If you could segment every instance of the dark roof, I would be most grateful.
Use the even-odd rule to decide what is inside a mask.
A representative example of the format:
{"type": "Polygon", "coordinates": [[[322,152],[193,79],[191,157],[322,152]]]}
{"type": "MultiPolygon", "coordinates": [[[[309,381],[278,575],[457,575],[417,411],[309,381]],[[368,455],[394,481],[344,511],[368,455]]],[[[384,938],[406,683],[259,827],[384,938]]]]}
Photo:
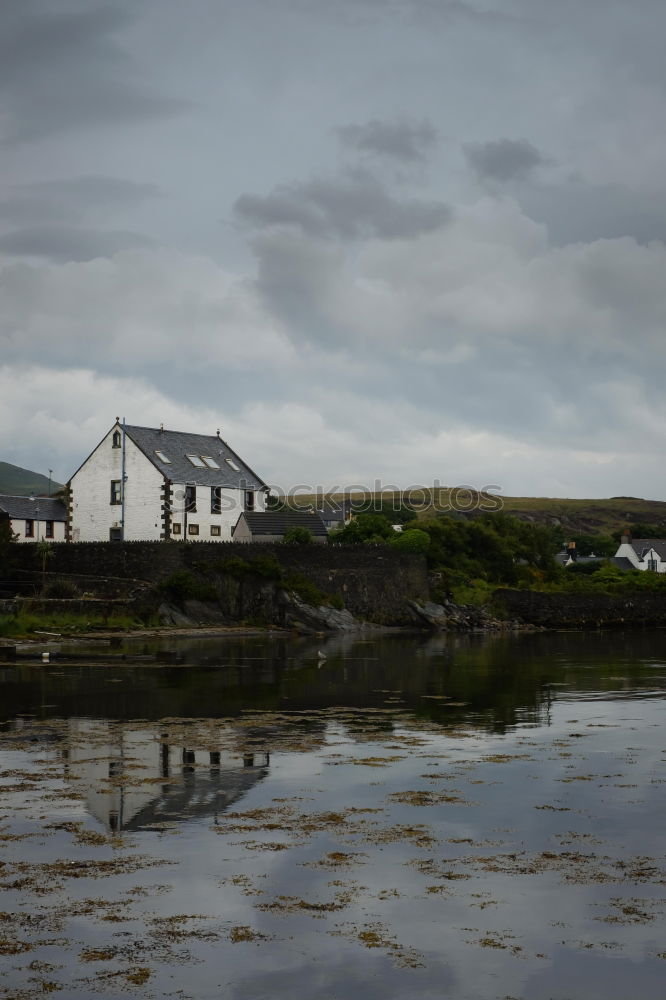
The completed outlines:
{"type": "Polygon", "coordinates": [[[621,570],[626,571],[634,570],[636,568],[627,557],[613,557],[611,561],[615,566],[621,570]]]}
{"type": "Polygon", "coordinates": [[[197,434],[126,425],[125,429],[128,436],[165,477],[174,483],[207,486],[220,486],[238,489],[262,490],[267,486],[245,462],[218,436],[197,434]],[[211,457],[220,465],[219,469],[194,467],[187,457],[188,454],[211,457]],[[171,460],[168,464],[161,461],[156,454],[159,449],[171,460]],[[234,470],[224,459],[233,460],[239,471],[234,470]]]}
{"type": "Polygon", "coordinates": [[[39,514],[39,519],[43,521],[66,521],[67,517],[66,505],[60,500],[44,497],[38,497],[34,499],[24,496],[4,495],[0,494],[0,512],[6,512],[10,518],[19,519],[37,519],[37,510],[39,514]]]}
{"type": "Polygon", "coordinates": [[[644,555],[650,548],[654,549],[662,560],[666,560],[666,539],[653,539],[648,538],[644,539],[632,539],[630,543],[641,560],[644,555]]]}
{"type": "Polygon", "coordinates": [[[318,514],[290,511],[268,512],[246,512],[240,515],[239,522],[243,517],[253,535],[283,535],[295,527],[303,527],[310,531],[314,537],[327,537],[327,530],[318,514]]]}
{"type": "Polygon", "coordinates": [[[173,785],[166,783],[156,797],[122,826],[127,830],[142,830],[163,823],[179,823],[195,817],[206,817],[223,812],[236,801],[243,797],[261,780],[269,773],[266,766],[220,771],[197,768],[189,775],[187,784],[180,783],[173,785]]]}

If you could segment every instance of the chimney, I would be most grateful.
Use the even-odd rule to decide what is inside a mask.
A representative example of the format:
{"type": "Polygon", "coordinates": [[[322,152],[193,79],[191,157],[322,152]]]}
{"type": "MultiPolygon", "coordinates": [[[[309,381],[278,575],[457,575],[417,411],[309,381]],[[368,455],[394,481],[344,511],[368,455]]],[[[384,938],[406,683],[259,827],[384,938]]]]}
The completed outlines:
{"type": "Polygon", "coordinates": [[[160,425],[160,433],[163,433],[164,431],[164,426],[162,422],[160,425]]]}
{"type": "Polygon", "coordinates": [[[573,561],[577,561],[576,541],[570,541],[566,543],[566,547],[569,558],[573,561]]]}
{"type": "Polygon", "coordinates": [[[621,536],[621,544],[631,544],[632,540],[632,535],[630,529],[625,529],[621,536]]]}

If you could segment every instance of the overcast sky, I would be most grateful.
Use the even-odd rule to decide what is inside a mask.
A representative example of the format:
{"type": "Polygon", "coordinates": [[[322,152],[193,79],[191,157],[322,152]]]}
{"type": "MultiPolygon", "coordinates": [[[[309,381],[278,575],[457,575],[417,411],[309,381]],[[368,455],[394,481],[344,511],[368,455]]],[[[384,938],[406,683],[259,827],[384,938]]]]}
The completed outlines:
{"type": "Polygon", "coordinates": [[[265,480],[287,488],[295,484],[497,484],[508,495],[664,497],[666,309],[666,4],[659,0],[220,0],[2,0],[0,15],[0,133],[3,181],[0,199],[0,459],[67,479],[119,415],[136,424],[221,434],[265,480]]]}

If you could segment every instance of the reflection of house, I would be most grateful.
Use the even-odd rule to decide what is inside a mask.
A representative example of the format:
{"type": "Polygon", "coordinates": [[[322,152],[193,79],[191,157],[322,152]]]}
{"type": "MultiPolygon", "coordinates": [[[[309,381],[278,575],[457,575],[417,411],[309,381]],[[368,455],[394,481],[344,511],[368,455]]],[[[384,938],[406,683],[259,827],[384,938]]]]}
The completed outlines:
{"type": "Polygon", "coordinates": [[[217,734],[218,749],[169,743],[166,737],[160,741],[155,731],[99,720],[73,719],[69,721],[70,745],[65,751],[65,777],[85,795],[89,811],[109,830],[133,830],[146,829],[159,824],[183,821],[198,816],[214,816],[242,797],[268,773],[269,753],[241,753],[228,750],[234,735],[225,727],[220,727],[217,734]]]}
{"type": "Polygon", "coordinates": [[[263,511],[267,486],[219,436],[195,434],[127,425],[117,422],[73,475],[68,485],[70,493],[69,539],[73,541],[101,541],[174,539],[228,541],[241,511],[263,511]]]}
{"type": "Polygon", "coordinates": [[[643,571],[651,571],[659,573],[666,573],[666,539],[632,539],[631,534],[622,534],[620,546],[614,556],[614,563],[625,570],[635,569],[643,571]]]}
{"type": "Polygon", "coordinates": [[[51,541],[65,541],[66,506],[59,500],[46,497],[33,497],[6,495],[0,495],[0,517],[4,516],[9,519],[11,531],[17,535],[20,542],[26,542],[46,540],[51,541]]]}
{"type": "Polygon", "coordinates": [[[233,530],[233,540],[241,542],[281,542],[289,532],[296,528],[303,528],[310,532],[313,541],[319,543],[327,543],[327,531],[319,514],[290,510],[277,512],[269,511],[260,514],[248,512],[241,514],[233,530]]]}

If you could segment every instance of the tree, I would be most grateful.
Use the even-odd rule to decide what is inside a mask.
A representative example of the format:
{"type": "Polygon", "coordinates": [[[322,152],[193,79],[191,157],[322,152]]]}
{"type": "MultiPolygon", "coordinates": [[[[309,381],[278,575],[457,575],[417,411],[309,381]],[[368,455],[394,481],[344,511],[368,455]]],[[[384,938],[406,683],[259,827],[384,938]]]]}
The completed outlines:
{"type": "Polygon", "coordinates": [[[423,531],[418,528],[413,528],[402,532],[395,537],[391,542],[392,547],[404,551],[419,553],[426,553],[430,546],[430,537],[427,532],[423,531]]]}
{"type": "Polygon", "coordinates": [[[302,526],[294,526],[285,533],[283,540],[283,544],[308,544],[313,542],[313,535],[308,529],[302,526]]]}
{"type": "Polygon", "coordinates": [[[35,554],[37,559],[41,561],[42,586],[42,590],[44,589],[46,568],[47,562],[55,556],[55,552],[51,543],[45,540],[39,540],[35,546],[35,554]]]}

